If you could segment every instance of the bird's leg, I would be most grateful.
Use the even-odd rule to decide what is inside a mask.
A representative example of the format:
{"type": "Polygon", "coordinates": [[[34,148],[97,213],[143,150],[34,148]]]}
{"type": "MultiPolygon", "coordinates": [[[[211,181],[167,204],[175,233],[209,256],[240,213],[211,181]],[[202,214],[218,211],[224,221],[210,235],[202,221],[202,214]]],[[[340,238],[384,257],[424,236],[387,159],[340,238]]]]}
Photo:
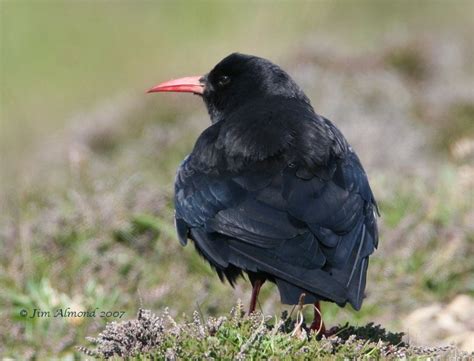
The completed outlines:
{"type": "Polygon", "coordinates": [[[252,292],[249,309],[249,315],[253,313],[255,310],[259,293],[262,286],[265,281],[265,280],[260,279],[256,278],[252,283],[252,292]]]}
{"type": "Polygon", "coordinates": [[[323,335],[327,337],[334,335],[339,331],[339,327],[335,326],[326,331],[326,329],[325,325],[322,319],[322,313],[320,303],[319,301],[318,301],[314,303],[314,319],[310,327],[310,330],[312,330],[318,335],[316,336],[321,336],[323,335]]]}
{"type": "Polygon", "coordinates": [[[310,331],[311,329],[319,335],[325,335],[326,333],[326,329],[322,318],[322,314],[320,304],[320,302],[318,301],[314,303],[314,319],[310,327],[310,331]]]}

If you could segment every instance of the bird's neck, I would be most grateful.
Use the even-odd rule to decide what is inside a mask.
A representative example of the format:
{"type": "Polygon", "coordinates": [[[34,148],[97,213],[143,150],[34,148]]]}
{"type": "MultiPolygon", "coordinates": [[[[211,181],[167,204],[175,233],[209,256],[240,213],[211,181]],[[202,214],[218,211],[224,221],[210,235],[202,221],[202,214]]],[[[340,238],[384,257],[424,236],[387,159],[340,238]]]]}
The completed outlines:
{"type": "Polygon", "coordinates": [[[268,165],[272,168],[286,165],[291,162],[305,163],[310,167],[317,167],[327,163],[330,156],[333,139],[322,119],[314,113],[313,109],[306,103],[285,99],[265,99],[265,101],[251,103],[231,113],[224,113],[222,117],[203,132],[197,141],[191,156],[191,161],[196,167],[209,172],[222,171],[238,173],[250,167],[264,167],[268,165]]]}

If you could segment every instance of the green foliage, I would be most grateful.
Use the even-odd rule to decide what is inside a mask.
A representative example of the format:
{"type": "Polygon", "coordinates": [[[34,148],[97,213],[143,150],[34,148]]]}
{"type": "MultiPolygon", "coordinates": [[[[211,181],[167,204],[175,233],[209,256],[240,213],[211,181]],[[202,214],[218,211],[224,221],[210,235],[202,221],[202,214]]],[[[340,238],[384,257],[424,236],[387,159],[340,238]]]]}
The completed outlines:
{"type": "Polygon", "coordinates": [[[401,187],[397,191],[397,193],[392,195],[390,199],[384,200],[380,203],[380,210],[383,215],[384,221],[389,227],[394,228],[409,214],[417,209],[420,205],[417,199],[413,197],[412,189],[404,189],[401,187]]]}
{"type": "MultiPolygon", "coordinates": [[[[474,296],[472,209],[472,167],[444,156],[461,138],[472,139],[472,103],[461,94],[472,73],[458,64],[473,64],[462,48],[463,32],[456,29],[471,19],[465,5],[436,3],[419,12],[419,4],[362,1],[353,7],[342,1],[304,3],[295,7],[293,2],[256,2],[246,7],[237,2],[160,2],[120,3],[64,2],[44,3],[0,1],[1,31],[2,88],[0,212],[0,354],[23,359],[78,358],[74,345],[83,344],[85,335],[97,334],[107,319],[89,318],[23,318],[20,310],[68,308],[124,311],[129,318],[139,306],[157,311],[168,307],[171,315],[188,313],[198,306],[202,314],[218,318],[232,307],[236,297],[249,297],[249,283],[242,279],[234,289],[219,282],[211,267],[197,255],[191,243],[184,250],[177,241],[173,223],[172,187],[175,170],[209,120],[198,98],[164,95],[159,101],[142,93],[155,82],[176,76],[200,73],[231,51],[257,53],[281,63],[298,79],[318,111],[336,121],[360,154],[381,209],[379,250],[370,261],[367,297],[361,312],[324,303],[326,324],[382,322],[388,327],[398,327],[405,315],[424,303],[446,301],[463,292],[474,296]],[[447,40],[434,31],[433,42],[421,40],[416,27],[430,23],[438,31],[446,23],[455,36],[447,40]],[[405,140],[425,136],[422,148],[405,146],[405,140]],[[413,29],[405,43],[397,41],[407,35],[393,29],[413,29]],[[406,120],[408,129],[389,127],[406,120]],[[387,139],[382,144],[370,142],[377,138],[387,139]],[[453,93],[446,85],[460,86],[453,93]]],[[[333,344],[291,336],[295,320],[285,319],[284,330],[273,327],[283,319],[266,320],[258,333],[261,320],[243,319],[234,325],[228,315],[217,332],[208,327],[209,319],[200,322],[206,336],[197,342],[193,322],[177,323],[185,338],[167,333],[159,351],[180,354],[177,345],[191,356],[211,349],[212,356],[238,354],[247,343],[245,357],[255,359],[260,352],[274,358],[316,356],[378,358],[386,352],[372,344],[377,340],[333,344]]],[[[280,304],[275,285],[265,284],[260,297],[262,311],[276,315],[287,308],[280,304]]],[[[309,308],[304,311],[306,320],[312,315],[309,308]]],[[[360,329],[348,328],[355,335],[360,329]]]]}
{"type": "MultiPolygon", "coordinates": [[[[45,347],[53,349],[60,353],[68,349],[77,342],[84,337],[82,325],[86,322],[87,318],[74,316],[79,312],[95,310],[111,310],[119,297],[117,290],[106,294],[103,288],[93,280],[89,280],[85,285],[82,293],[72,297],[54,288],[49,279],[42,279],[38,282],[28,281],[24,291],[11,289],[6,291],[5,296],[12,305],[10,312],[15,323],[21,327],[25,342],[38,349],[45,347]]],[[[109,320],[105,316],[102,321],[109,320]]]]}
{"type": "Polygon", "coordinates": [[[107,324],[105,329],[96,337],[87,338],[94,348],[81,346],[77,348],[87,355],[99,358],[119,357],[136,360],[151,359],[184,360],[198,360],[202,359],[219,360],[225,359],[244,360],[270,359],[275,360],[355,359],[365,358],[376,359],[390,359],[412,357],[427,359],[432,356],[441,357],[449,357],[453,355],[468,356],[452,347],[427,349],[411,347],[402,341],[403,334],[390,332],[372,323],[359,327],[345,325],[334,335],[327,338],[307,329],[305,324],[296,322],[283,314],[281,318],[265,316],[258,312],[246,317],[242,309],[242,305],[238,304],[228,315],[217,318],[210,317],[204,321],[198,312],[194,312],[192,320],[183,322],[176,321],[167,310],[161,314],[156,315],[147,310],[140,309],[137,319],[107,324]]]}
{"type": "Polygon", "coordinates": [[[137,251],[144,252],[149,251],[154,248],[155,243],[160,235],[160,228],[155,218],[147,215],[140,215],[132,218],[129,226],[118,230],[114,231],[114,236],[117,241],[125,244],[130,247],[136,248],[137,251]]]}
{"type": "Polygon", "coordinates": [[[439,130],[437,133],[436,143],[443,150],[448,150],[460,139],[474,136],[474,102],[465,101],[453,104],[446,110],[444,114],[441,114],[442,118],[438,123],[439,130]]]}
{"type": "Polygon", "coordinates": [[[389,53],[385,55],[385,62],[399,72],[408,79],[418,81],[425,79],[428,75],[429,70],[427,62],[426,56],[420,48],[420,44],[411,44],[394,48],[389,53]]]}

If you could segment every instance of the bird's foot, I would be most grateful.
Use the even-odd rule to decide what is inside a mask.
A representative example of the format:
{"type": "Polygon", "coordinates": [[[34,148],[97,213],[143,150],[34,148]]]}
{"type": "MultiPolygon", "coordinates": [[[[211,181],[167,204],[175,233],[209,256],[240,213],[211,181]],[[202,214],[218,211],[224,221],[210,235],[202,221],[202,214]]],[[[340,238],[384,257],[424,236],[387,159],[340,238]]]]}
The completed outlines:
{"type": "Polygon", "coordinates": [[[314,333],[318,338],[320,338],[324,335],[327,339],[328,338],[335,335],[340,329],[337,326],[331,327],[328,331],[325,327],[324,323],[317,322],[313,322],[310,327],[310,332],[314,333]]]}
{"type": "Polygon", "coordinates": [[[327,338],[336,335],[340,330],[341,329],[337,326],[333,326],[328,330],[325,331],[324,336],[327,338]]]}

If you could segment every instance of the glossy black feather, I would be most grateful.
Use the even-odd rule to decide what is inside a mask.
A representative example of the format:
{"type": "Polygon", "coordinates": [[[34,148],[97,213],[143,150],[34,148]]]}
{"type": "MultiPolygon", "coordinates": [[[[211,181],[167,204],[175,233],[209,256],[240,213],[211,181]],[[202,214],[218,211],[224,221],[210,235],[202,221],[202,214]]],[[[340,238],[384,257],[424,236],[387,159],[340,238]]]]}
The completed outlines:
{"type": "Polygon", "coordinates": [[[296,304],[302,291],[307,294],[306,301],[329,300],[342,305],[348,302],[356,309],[361,308],[369,256],[377,246],[378,238],[375,216],[376,204],[365,173],[358,158],[337,128],[328,120],[315,113],[308,100],[291,79],[279,68],[265,60],[248,56],[232,55],[207,76],[208,86],[204,98],[214,123],[201,134],[192,152],[181,165],[177,174],[175,188],[176,226],[181,243],[186,244],[187,237],[194,240],[197,249],[213,266],[221,277],[226,276],[232,284],[242,271],[276,281],[283,303],[296,304]],[[235,83],[232,91],[219,93],[211,80],[226,72],[230,73],[235,83]],[[244,94],[244,85],[252,88],[244,94]],[[226,108],[224,100],[232,96],[226,108]],[[246,71],[253,75],[255,79],[248,77],[246,71]]]}

